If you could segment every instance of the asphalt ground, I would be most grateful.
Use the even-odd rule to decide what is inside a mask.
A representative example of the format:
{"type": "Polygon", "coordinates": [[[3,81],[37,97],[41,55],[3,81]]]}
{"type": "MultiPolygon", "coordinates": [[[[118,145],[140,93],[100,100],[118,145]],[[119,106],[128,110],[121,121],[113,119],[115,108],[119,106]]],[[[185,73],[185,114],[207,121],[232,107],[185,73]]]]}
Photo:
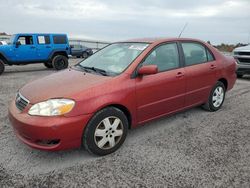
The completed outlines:
{"type": "MultiPolygon", "coordinates": [[[[7,67],[5,73],[0,76],[0,187],[99,187],[250,187],[250,75],[238,80],[234,88],[228,92],[222,109],[213,113],[205,111],[198,107],[148,123],[143,126],[129,131],[126,141],[118,151],[108,156],[98,157],[91,155],[82,149],[57,152],[47,152],[32,149],[20,142],[14,134],[7,115],[8,104],[15,96],[17,90],[26,83],[35,79],[51,74],[55,70],[49,70],[41,64],[32,65],[7,67]]],[[[70,64],[74,64],[80,59],[71,59],[70,64]]]]}

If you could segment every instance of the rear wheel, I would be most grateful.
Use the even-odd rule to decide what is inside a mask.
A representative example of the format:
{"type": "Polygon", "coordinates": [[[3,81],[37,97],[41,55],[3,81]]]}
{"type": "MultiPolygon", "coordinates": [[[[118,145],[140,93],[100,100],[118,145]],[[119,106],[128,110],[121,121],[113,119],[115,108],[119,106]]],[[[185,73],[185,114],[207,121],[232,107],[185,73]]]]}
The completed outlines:
{"type": "Polygon", "coordinates": [[[4,61],[0,59],[0,75],[4,72],[5,68],[4,61]]]}
{"type": "Polygon", "coordinates": [[[57,70],[59,70],[66,69],[68,66],[68,58],[62,55],[57,55],[53,58],[52,62],[53,68],[57,70]]]}
{"type": "Polygon", "coordinates": [[[125,140],[127,134],[128,126],[128,122],[127,118],[124,113],[120,110],[116,108],[112,107],[108,107],[96,113],[87,125],[83,134],[83,144],[86,150],[90,152],[91,153],[98,155],[106,155],[111,153],[115,151],[122,145],[125,140]]]}
{"type": "Polygon", "coordinates": [[[85,60],[88,56],[88,53],[87,52],[83,52],[82,56],[85,60]]]}
{"type": "Polygon", "coordinates": [[[203,106],[203,108],[209,111],[216,111],[220,109],[223,103],[225,98],[225,94],[226,90],[224,84],[222,82],[218,81],[215,85],[210,93],[210,95],[208,101],[203,106]]]}
{"type": "Polygon", "coordinates": [[[45,62],[44,65],[45,67],[49,68],[53,68],[52,62],[45,62]]]}

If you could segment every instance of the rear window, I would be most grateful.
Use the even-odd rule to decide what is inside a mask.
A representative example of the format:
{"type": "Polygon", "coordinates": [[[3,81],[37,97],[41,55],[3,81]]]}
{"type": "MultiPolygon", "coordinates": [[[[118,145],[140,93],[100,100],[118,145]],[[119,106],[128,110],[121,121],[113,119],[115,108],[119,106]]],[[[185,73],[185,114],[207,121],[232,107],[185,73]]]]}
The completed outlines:
{"type": "Polygon", "coordinates": [[[40,35],[42,36],[38,36],[38,44],[50,44],[50,37],[47,35],[40,35]]]}
{"type": "Polygon", "coordinates": [[[67,44],[67,39],[65,35],[57,35],[53,36],[54,45],[55,44],[67,44]]]}

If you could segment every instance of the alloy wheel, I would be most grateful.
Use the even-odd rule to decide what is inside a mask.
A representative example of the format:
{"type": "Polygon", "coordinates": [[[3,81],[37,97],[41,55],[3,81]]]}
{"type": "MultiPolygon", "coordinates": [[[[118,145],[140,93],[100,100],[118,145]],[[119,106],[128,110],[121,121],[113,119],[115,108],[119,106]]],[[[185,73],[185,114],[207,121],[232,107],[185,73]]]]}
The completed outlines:
{"type": "Polygon", "coordinates": [[[95,144],[101,149],[108,150],[106,149],[110,149],[116,146],[119,142],[122,137],[124,131],[123,130],[124,128],[122,122],[118,117],[111,116],[104,119],[100,122],[96,128],[94,135],[95,144]]]}
{"type": "Polygon", "coordinates": [[[216,108],[220,106],[223,102],[224,98],[224,89],[220,86],[218,86],[214,91],[213,95],[212,100],[214,107],[216,107],[216,108]]]}

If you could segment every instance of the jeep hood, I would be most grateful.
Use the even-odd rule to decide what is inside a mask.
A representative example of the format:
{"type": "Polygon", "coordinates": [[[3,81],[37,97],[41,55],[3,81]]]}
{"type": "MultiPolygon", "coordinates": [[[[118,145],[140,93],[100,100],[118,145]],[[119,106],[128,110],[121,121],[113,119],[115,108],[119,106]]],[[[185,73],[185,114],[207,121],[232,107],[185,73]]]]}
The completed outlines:
{"type": "Polygon", "coordinates": [[[20,89],[21,96],[22,95],[29,100],[31,104],[43,101],[54,98],[70,98],[74,99],[73,96],[88,89],[112,79],[112,77],[105,77],[105,76],[88,73],[71,69],[66,70],[56,73],[52,74],[43,78],[29,83],[20,89]]]}

